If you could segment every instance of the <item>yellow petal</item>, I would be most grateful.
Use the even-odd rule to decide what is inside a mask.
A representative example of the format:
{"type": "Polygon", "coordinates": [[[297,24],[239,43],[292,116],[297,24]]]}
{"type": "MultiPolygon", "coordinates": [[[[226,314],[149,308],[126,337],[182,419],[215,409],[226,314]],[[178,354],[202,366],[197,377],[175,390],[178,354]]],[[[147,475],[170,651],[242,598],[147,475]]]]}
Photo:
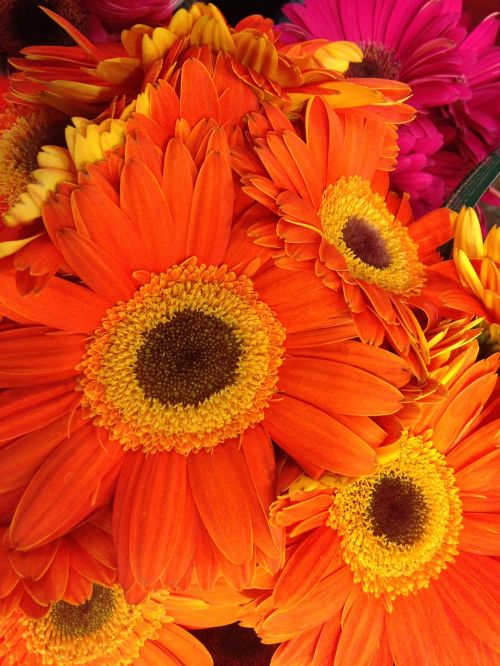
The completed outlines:
{"type": "Polygon", "coordinates": [[[13,227],[23,224],[27,224],[40,217],[41,213],[40,207],[32,198],[28,192],[24,192],[20,196],[19,202],[12,206],[8,212],[4,217],[4,222],[6,226],[13,227]]]}
{"type": "Polygon", "coordinates": [[[130,58],[118,58],[108,59],[100,62],[94,70],[87,70],[86,68],[82,68],[84,72],[85,70],[97,75],[102,79],[110,82],[116,85],[124,84],[131,76],[140,71],[142,67],[140,58],[130,58]]]}
{"type": "Polygon", "coordinates": [[[347,41],[337,41],[328,43],[317,50],[314,55],[316,59],[324,68],[343,73],[347,70],[351,62],[362,62],[363,58],[363,53],[361,49],[357,44],[347,41]]]}
{"type": "Polygon", "coordinates": [[[455,261],[462,283],[470,289],[477,298],[481,299],[483,298],[484,288],[471,263],[468,257],[464,251],[458,248],[455,253],[455,261]]]}
{"type": "Polygon", "coordinates": [[[478,258],[484,256],[484,249],[480,223],[473,208],[462,207],[462,208],[455,224],[454,235],[455,254],[459,250],[464,251],[469,258],[478,258]]]}
{"type": "Polygon", "coordinates": [[[36,235],[26,238],[19,240],[6,241],[0,242],[0,259],[14,254],[42,234],[36,234],[36,235]]]}
{"type": "Polygon", "coordinates": [[[54,168],[68,171],[73,170],[74,166],[70,153],[67,149],[57,146],[47,145],[42,147],[41,151],[38,153],[37,158],[38,164],[40,168],[54,168]]]}
{"type": "Polygon", "coordinates": [[[500,227],[494,226],[490,230],[485,240],[484,245],[485,252],[487,256],[491,258],[494,262],[500,263],[500,227]]]}

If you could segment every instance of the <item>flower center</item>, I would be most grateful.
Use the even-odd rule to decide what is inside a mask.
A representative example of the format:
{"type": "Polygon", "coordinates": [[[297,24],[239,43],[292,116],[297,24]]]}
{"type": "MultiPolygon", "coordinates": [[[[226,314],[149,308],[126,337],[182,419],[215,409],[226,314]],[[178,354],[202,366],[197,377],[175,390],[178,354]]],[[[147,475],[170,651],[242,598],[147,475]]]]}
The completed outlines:
{"type": "Polygon", "coordinates": [[[56,602],[44,617],[35,619],[13,615],[1,629],[7,644],[17,645],[19,640],[24,640],[28,662],[45,666],[60,664],[67,666],[102,663],[131,664],[137,658],[142,647],[146,641],[157,636],[158,631],[162,624],[169,621],[165,605],[169,594],[165,592],[156,593],[142,603],[135,605],[128,605],[118,584],[108,589],[95,584],[90,600],[80,605],[73,605],[64,601],[56,602]]]}
{"type": "Polygon", "coordinates": [[[442,454],[435,450],[431,442],[419,437],[405,437],[399,444],[399,451],[386,462],[380,464],[376,474],[341,484],[334,497],[327,524],[337,530],[342,538],[342,548],[344,559],[351,568],[355,582],[361,583],[364,590],[377,596],[384,594],[393,599],[399,595],[417,591],[428,586],[431,578],[435,578],[457,555],[458,536],[462,526],[461,504],[453,473],[442,454]]]}
{"type": "Polygon", "coordinates": [[[109,311],[91,340],[79,369],[83,372],[80,383],[84,393],[82,403],[99,426],[107,427],[113,439],[118,439],[124,448],[150,452],[175,450],[183,455],[202,448],[209,449],[229,438],[235,437],[264,418],[264,411],[276,389],[278,369],[282,362],[285,331],[268,306],[260,300],[248,278],[230,273],[226,267],[198,266],[193,259],[151,278],[127,303],[119,303],[109,311]]]}
{"type": "Polygon", "coordinates": [[[135,375],[145,397],[157,399],[162,405],[198,405],[215,394],[234,383],[241,354],[241,343],[236,334],[234,327],[212,315],[196,310],[186,310],[174,314],[170,321],[161,323],[144,335],[144,342],[137,352],[135,367],[135,375]]]}
{"type": "Polygon", "coordinates": [[[95,585],[90,599],[81,605],[75,605],[62,601],[55,603],[50,610],[52,624],[58,634],[66,638],[73,638],[87,636],[94,633],[106,624],[113,614],[115,606],[114,594],[112,589],[95,585]]]}
{"type": "Polygon", "coordinates": [[[414,294],[419,292],[423,284],[425,269],[419,260],[416,245],[409,236],[407,229],[403,227],[388,210],[384,200],[380,195],[373,192],[369,182],[357,176],[340,178],[325,189],[318,214],[321,221],[324,240],[328,245],[334,246],[344,259],[347,268],[354,277],[369,282],[394,293],[414,294]]]}
{"type": "Polygon", "coordinates": [[[9,107],[0,114],[0,168],[2,175],[0,182],[0,196],[6,200],[5,212],[16,203],[21,194],[26,190],[27,185],[33,181],[32,172],[38,168],[37,154],[44,144],[64,145],[64,127],[67,121],[65,117],[52,109],[44,108],[27,112],[24,108],[9,107]]]}
{"type": "Polygon", "coordinates": [[[411,545],[417,542],[423,533],[426,520],[428,516],[428,510],[423,493],[420,488],[413,483],[411,479],[389,475],[379,479],[374,483],[367,513],[371,525],[372,535],[379,537],[386,538],[389,542],[400,545],[411,545]]]}
{"type": "Polygon", "coordinates": [[[346,74],[346,78],[380,78],[385,79],[398,80],[401,66],[395,55],[395,51],[389,48],[384,45],[371,42],[362,42],[359,44],[363,51],[363,61],[360,63],[351,63],[346,74]]]}
{"type": "Polygon", "coordinates": [[[363,262],[377,268],[386,268],[390,265],[391,259],[383,238],[379,234],[376,229],[364,220],[356,217],[349,217],[346,223],[342,230],[342,237],[347,247],[363,262]]]}

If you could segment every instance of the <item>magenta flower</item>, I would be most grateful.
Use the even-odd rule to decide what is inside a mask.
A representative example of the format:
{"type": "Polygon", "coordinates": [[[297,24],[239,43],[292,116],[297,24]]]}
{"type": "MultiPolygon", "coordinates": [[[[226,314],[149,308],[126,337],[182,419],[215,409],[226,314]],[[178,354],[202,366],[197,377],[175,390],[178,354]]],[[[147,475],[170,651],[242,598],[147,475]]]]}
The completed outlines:
{"type": "Polygon", "coordinates": [[[489,154],[493,148],[497,147],[500,139],[500,126],[498,120],[498,100],[500,96],[500,48],[495,44],[500,22],[497,15],[492,14],[481,22],[459,45],[459,51],[464,61],[462,76],[469,91],[469,95],[442,109],[435,109],[435,123],[445,131],[445,147],[453,146],[464,159],[465,174],[489,154]]]}
{"type": "Polygon", "coordinates": [[[458,24],[461,14],[461,2],[457,0],[408,0],[403,4],[396,0],[305,0],[305,4],[286,4],[282,12],[296,24],[302,27],[313,37],[334,40],[346,39],[358,43],[364,51],[364,63],[352,66],[348,76],[354,77],[385,78],[400,80],[410,85],[413,91],[412,104],[419,109],[450,103],[460,98],[464,91],[464,85],[461,79],[463,68],[463,56],[456,47],[464,38],[467,32],[458,24]]]}
{"type": "Polygon", "coordinates": [[[410,192],[413,206],[420,215],[441,204],[466,174],[472,170],[499,142],[495,100],[499,98],[500,48],[494,46],[499,20],[492,14],[467,35],[461,0],[408,0],[404,3],[394,0],[305,0],[304,4],[286,4],[283,9],[284,14],[311,37],[334,40],[345,39],[358,43],[364,51],[364,63],[351,65],[346,75],[351,78],[384,78],[400,80],[409,85],[414,93],[410,101],[420,112],[414,123],[400,129],[400,154],[397,167],[391,178],[391,185],[395,190],[410,192]]]}

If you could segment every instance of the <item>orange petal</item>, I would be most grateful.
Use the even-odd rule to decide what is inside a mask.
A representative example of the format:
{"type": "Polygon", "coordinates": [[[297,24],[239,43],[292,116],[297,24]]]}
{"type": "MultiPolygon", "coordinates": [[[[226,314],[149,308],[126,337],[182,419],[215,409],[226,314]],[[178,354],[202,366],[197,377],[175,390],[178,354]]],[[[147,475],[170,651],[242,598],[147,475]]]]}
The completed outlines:
{"type": "MultiPolygon", "coordinates": [[[[97,245],[117,262],[127,271],[147,267],[150,261],[151,257],[148,247],[142,242],[141,235],[134,225],[134,221],[129,219],[114,201],[98,185],[92,183],[82,185],[72,193],[71,206],[77,229],[81,233],[88,236],[97,245]],[[102,211],[106,211],[106,224],[102,223],[102,211]]],[[[47,205],[44,209],[44,214],[51,206],[47,205]]]]}
{"type": "Polygon", "coordinates": [[[172,139],[167,146],[164,159],[162,187],[164,195],[172,214],[175,224],[178,252],[175,263],[186,259],[186,252],[190,213],[196,170],[193,160],[186,146],[178,139],[172,139]]]}
{"type": "Polygon", "coordinates": [[[0,386],[12,386],[42,384],[47,384],[53,381],[67,379],[77,374],[74,367],[81,361],[84,351],[84,336],[70,335],[45,334],[47,330],[42,328],[39,335],[33,335],[26,339],[21,333],[22,329],[18,329],[16,337],[0,335],[0,386]]]}
{"type": "Polygon", "coordinates": [[[315,588],[321,587],[321,580],[328,575],[339,569],[343,562],[340,556],[339,539],[331,528],[323,526],[311,532],[289,555],[284,568],[280,574],[276,583],[273,594],[273,604],[282,611],[299,604],[304,596],[315,588]]]}
{"type": "Polygon", "coordinates": [[[242,563],[251,557],[253,549],[253,542],[251,516],[244,490],[240,485],[238,475],[225,448],[227,446],[235,446],[233,441],[226,444],[218,444],[211,453],[202,451],[188,457],[188,472],[190,484],[198,511],[208,532],[216,545],[231,562],[242,563]]]}
{"type": "Polygon", "coordinates": [[[463,529],[460,535],[460,548],[470,553],[476,553],[484,555],[490,555],[497,556],[500,552],[500,515],[496,514],[463,512],[463,529]]]}
{"type": "Polygon", "coordinates": [[[177,254],[174,220],[170,209],[159,183],[146,165],[136,160],[132,159],[127,161],[122,171],[120,195],[122,210],[133,223],[140,235],[142,242],[151,258],[150,263],[140,267],[155,271],[162,271],[173,263],[177,254]]]}
{"type": "Polygon", "coordinates": [[[276,469],[272,445],[268,436],[262,429],[257,427],[248,430],[242,435],[242,439],[245,443],[245,447],[227,446],[226,452],[239,476],[241,485],[244,489],[252,520],[252,528],[255,545],[272,558],[280,555],[281,530],[271,529],[269,522],[269,508],[272,501],[276,477],[276,469]]]}
{"type": "Polygon", "coordinates": [[[335,325],[335,316],[345,314],[346,308],[343,298],[330,289],[326,288],[316,276],[310,270],[300,270],[294,271],[286,270],[278,271],[273,267],[256,274],[253,279],[255,287],[264,302],[276,312],[279,320],[285,327],[288,333],[293,333],[312,330],[335,325]]]}
{"type": "Polygon", "coordinates": [[[14,270],[0,275],[0,313],[4,304],[11,311],[20,316],[22,321],[28,320],[50,326],[63,331],[89,333],[93,331],[98,327],[105,312],[113,302],[98,295],[86,288],[59,278],[53,278],[50,282],[40,293],[26,296],[21,296],[17,290],[14,270]]]}
{"type": "Polygon", "coordinates": [[[10,539],[15,548],[24,550],[39,546],[65,533],[93,511],[93,497],[103,477],[116,466],[124,453],[117,443],[108,442],[105,449],[92,423],[81,428],[55,450],[37,471],[27,488],[15,512],[10,529],[10,539]]]}
{"type": "Polygon", "coordinates": [[[327,577],[314,590],[314,594],[308,594],[303,597],[301,602],[291,608],[284,610],[279,609],[270,614],[263,622],[263,632],[266,637],[275,635],[280,636],[279,640],[284,640],[302,632],[313,628],[335,616],[343,607],[352,587],[352,576],[348,567],[344,566],[327,577]]]}
{"type": "Polygon", "coordinates": [[[67,586],[69,571],[69,554],[65,543],[62,542],[52,563],[44,575],[36,582],[24,581],[25,588],[36,602],[46,606],[62,598],[62,596],[67,586]]]}
{"type": "Polygon", "coordinates": [[[287,394],[316,406],[330,414],[367,415],[371,416],[391,414],[399,411],[401,407],[402,395],[393,385],[360,368],[344,363],[329,360],[295,357],[286,360],[280,370],[279,389],[287,394]]]}
{"type": "Polygon", "coordinates": [[[12,592],[16,586],[18,581],[18,576],[13,569],[9,558],[7,549],[4,545],[4,536],[7,528],[0,528],[0,599],[2,599],[12,592]]]}
{"type": "MultiPolygon", "coordinates": [[[[498,577],[500,573],[500,564],[492,558],[487,558],[462,552],[454,564],[441,572],[437,589],[440,597],[451,613],[455,614],[460,622],[491,648],[500,653],[500,618],[498,612],[498,604],[500,600],[498,589],[498,577]]],[[[458,650],[460,645],[458,640],[456,646],[458,650]]]]}
{"type": "Polygon", "coordinates": [[[181,72],[180,97],[180,116],[188,121],[191,127],[194,127],[199,120],[203,118],[208,118],[219,119],[219,102],[213,78],[209,73],[204,65],[197,59],[191,58],[186,61],[183,66],[181,72]]]}
{"type": "Polygon", "coordinates": [[[66,228],[56,232],[57,243],[65,259],[76,275],[95,292],[112,303],[122,300],[128,300],[135,291],[135,286],[129,276],[116,261],[88,238],[72,229],[66,228]]]}
{"type": "Polygon", "coordinates": [[[372,473],[375,468],[375,454],[372,448],[347,428],[329,415],[302,401],[289,397],[273,401],[267,411],[265,425],[273,440],[293,457],[297,456],[302,461],[306,461],[323,468],[337,473],[354,476],[372,473]]]}
{"type": "Polygon", "coordinates": [[[62,416],[75,409],[80,401],[80,396],[74,391],[74,382],[69,381],[29,389],[23,388],[8,390],[0,393],[0,442],[22,436],[44,427],[57,420],[62,416]]]}
{"type": "MultiPolygon", "coordinates": [[[[167,454],[161,453],[147,457],[141,455],[136,457],[136,464],[139,464],[139,471],[135,484],[128,484],[127,493],[130,497],[126,519],[131,522],[128,530],[129,544],[120,544],[122,548],[128,547],[130,565],[135,580],[146,591],[153,589],[165,567],[169,552],[169,546],[173,542],[178,531],[183,532],[182,513],[186,484],[186,459],[177,453],[167,454]]],[[[114,510],[120,512],[119,504],[114,510]]]]}
{"type": "Polygon", "coordinates": [[[33,580],[38,580],[46,573],[55,558],[61,542],[57,539],[30,552],[23,552],[12,550],[9,553],[9,559],[12,567],[21,578],[27,578],[33,580]]]}
{"type": "Polygon", "coordinates": [[[342,363],[348,362],[351,366],[363,369],[388,382],[397,387],[403,386],[410,380],[411,370],[405,361],[398,356],[384,349],[369,346],[353,341],[345,341],[334,344],[300,349],[300,356],[314,358],[328,359],[342,363]]]}
{"type": "Polygon", "coordinates": [[[186,242],[186,256],[196,256],[200,262],[217,265],[221,263],[228,241],[231,227],[233,212],[233,184],[231,170],[228,160],[222,151],[212,151],[207,156],[200,168],[194,188],[186,242]]]}
{"type": "MultiPolygon", "coordinates": [[[[393,612],[386,615],[387,634],[392,655],[396,664],[429,664],[429,666],[441,666],[445,664],[459,664],[455,660],[456,655],[461,653],[461,629],[454,616],[442,602],[436,588],[440,585],[440,581],[432,581],[429,589],[421,590],[415,595],[399,596],[394,603],[393,612]]],[[[461,663],[466,666],[466,662],[461,663]]]]}
{"type": "Polygon", "coordinates": [[[371,666],[372,662],[378,651],[380,641],[384,628],[384,619],[385,611],[381,600],[364,593],[359,585],[354,585],[344,607],[342,618],[342,630],[335,657],[335,664],[339,666],[350,666],[354,664],[358,666],[371,666]],[[360,635],[364,638],[358,641],[360,635]]]}
{"type": "Polygon", "coordinates": [[[439,419],[434,427],[433,442],[437,449],[445,453],[451,448],[456,440],[478,415],[495,387],[497,379],[496,375],[487,375],[481,377],[462,389],[456,396],[445,403],[445,409],[440,412],[439,419]]]}

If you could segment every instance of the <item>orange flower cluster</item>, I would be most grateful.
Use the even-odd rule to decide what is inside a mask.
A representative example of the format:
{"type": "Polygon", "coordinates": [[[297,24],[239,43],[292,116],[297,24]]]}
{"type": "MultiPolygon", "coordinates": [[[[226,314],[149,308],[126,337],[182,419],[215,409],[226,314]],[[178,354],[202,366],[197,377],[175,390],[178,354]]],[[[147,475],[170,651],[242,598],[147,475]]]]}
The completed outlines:
{"type": "Polygon", "coordinates": [[[239,623],[276,648],[272,666],[407,666],[414,664],[473,666],[500,662],[500,630],[497,611],[500,539],[498,344],[500,340],[500,235],[493,229],[484,242],[473,211],[440,209],[415,220],[409,199],[389,191],[388,174],[396,165],[398,126],[413,119],[408,87],[395,81],[347,82],[342,73],[362,56],[356,45],[318,40],[284,44],[278,27],[261,17],[249,17],[232,29],[215,6],[196,3],[160,26],[133,25],[117,41],[96,46],[64,19],[45,10],[75,40],[76,46],[27,48],[15,64],[0,131],[0,191],[4,205],[0,249],[0,665],[210,665],[214,659],[192,631],[239,623]],[[454,257],[444,260],[437,249],[454,237],[454,257]]]}

